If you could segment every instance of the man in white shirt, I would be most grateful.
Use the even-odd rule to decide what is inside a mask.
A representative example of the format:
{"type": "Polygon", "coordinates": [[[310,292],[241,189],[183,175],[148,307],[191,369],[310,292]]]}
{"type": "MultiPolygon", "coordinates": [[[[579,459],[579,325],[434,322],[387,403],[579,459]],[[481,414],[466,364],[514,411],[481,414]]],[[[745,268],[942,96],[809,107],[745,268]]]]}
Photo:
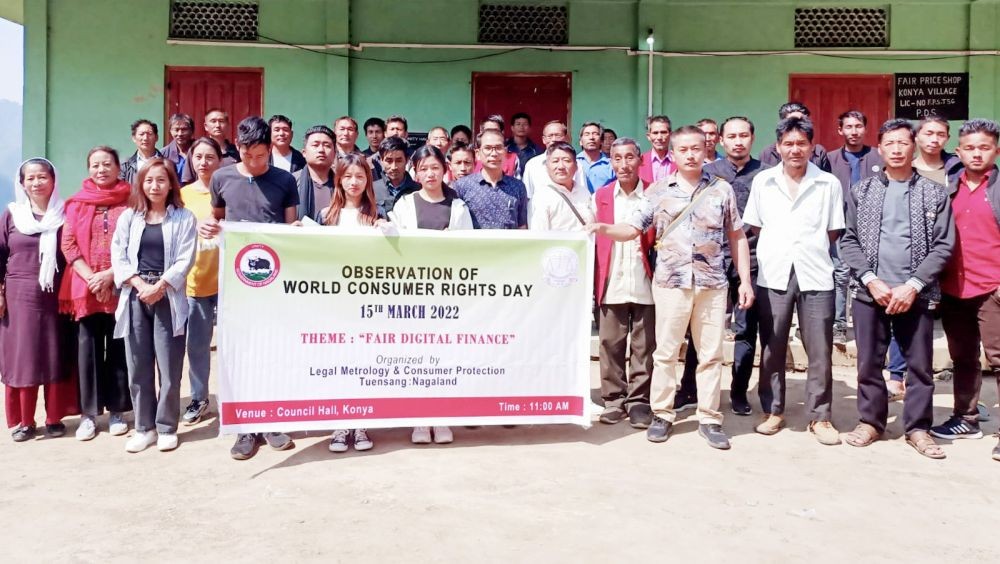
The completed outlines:
{"type": "Polygon", "coordinates": [[[594,213],[592,199],[585,180],[582,182],[576,181],[577,169],[576,154],[574,148],[566,142],[550,144],[545,153],[549,180],[537,186],[529,218],[529,229],[536,230],[567,231],[584,231],[586,226],[594,221],[594,213]]]}
{"type": "Polygon", "coordinates": [[[292,122],[288,117],[281,115],[274,115],[267,121],[271,131],[272,142],[269,163],[275,167],[294,174],[306,167],[306,162],[303,154],[291,146],[293,135],[292,122]]]}
{"type": "Polygon", "coordinates": [[[809,361],[806,389],[806,407],[812,420],[809,427],[821,444],[832,445],[840,444],[839,434],[830,421],[832,400],[832,344],[835,293],[830,245],[845,227],[843,191],[837,178],[809,162],[813,149],[813,125],[807,118],[792,117],[782,120],[777,127],[777,148],[782,164],[763,171],[754,178],[743,221],[760,234],[757,245],[760,329],[762,347],[759,393],[766,419],[755,428],[758,433],[769,435],[777,433],[784,424],[785,394],[785,363],[793,310],[797,312],[803,340],[809,361]]]}
{"type": "MultiPolygon", "coordinates": [[[[543,186],[549,182],[549,174],[546,164],[547,156],[545,152],[528,160],[525,165],[522,180],[525,186],[529,200],[529,211],[530,209],[530,201],[537,187],[543,186]]],[[[542,140],[546,148],[555,143],[567,143],[568,127],[560,121],[550,121],[543,127],[542,140]]],[[[582,170],[578,167],[575,174],[574,183],[586,186],[586,178],[582,170]]]]}
{"type": "MultiPolygon", "coordinates": [[[[655,313],[651,286],[652,266],[649,261],[650,249],[655,242],[655,230],[647,229],[639,238],[623,242],[614,241],[603,235],[596,235],[596,264],[595,301],[598,306],[598,326],[600,345],[601,393],[605,408],[598,419],[604,424],[615,424],[628,417],[633,428],[648,429],[653,417],[650,405],[650,385],[653,369],[652,353],[655,348],[655,313]]],[[[627,222],[642,205],[646,186],[639,178],[638,171],[641,161],[641,151],[634,139],[623,137],[614,141],[608,153],[617,179],[594,193],[596,219],[600,223],[613,224],[627,222]]]]}

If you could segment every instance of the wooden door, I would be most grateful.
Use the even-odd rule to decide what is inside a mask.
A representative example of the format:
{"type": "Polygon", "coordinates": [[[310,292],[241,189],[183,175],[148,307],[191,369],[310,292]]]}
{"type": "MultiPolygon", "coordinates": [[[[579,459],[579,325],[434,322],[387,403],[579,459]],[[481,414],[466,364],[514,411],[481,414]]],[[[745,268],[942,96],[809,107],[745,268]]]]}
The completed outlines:
{"type": "Polygon", "coordinates": [[[542,148],[541,135],[545,123],[556,119],[570,125],[571,81],[571,73],[473,73],[472,81],[473,119],[472,128],[477,131],[479,123],[489,115],[498,114],[503,116],[507,129],[504,133],[506,137],[511,137],[510,128],[511,116],[518,112],[526,112],[531,118],[531,139],[542,148]]]}
{"type": "Polygon", "coordinates": [[[838,116],[846,111],[855,110],[862,112],[867,118],[868,124],[866,129],[865,144],[872,146],[876,145],[878,128],[887,120],[893,117],[893,75],[789,75],[789,100],[801,102],[809,108],[816,132],[815,140],[831,151],[842,146],[842,138],[837,134],[838,116]]]}
{"type": "MultiPolygon", "coordinates": [[[[230,130],[227,134],[228,139],[235,139],[237,124],[247,116],[262,116],[263,80],[263,68],[201,67],[167,67],[165,80],[166,90],[166,103],[164,124],[168,123],[169,116],[175,113],[186,113],[194,119],[195,125],[194,138],[205,135],[203,123],[206,111],[212,108],[221,108],[229,113],[230,130]]],[[[166,132],[164,144],[169,142],[169,127],[163,127],[166,132]]]]}

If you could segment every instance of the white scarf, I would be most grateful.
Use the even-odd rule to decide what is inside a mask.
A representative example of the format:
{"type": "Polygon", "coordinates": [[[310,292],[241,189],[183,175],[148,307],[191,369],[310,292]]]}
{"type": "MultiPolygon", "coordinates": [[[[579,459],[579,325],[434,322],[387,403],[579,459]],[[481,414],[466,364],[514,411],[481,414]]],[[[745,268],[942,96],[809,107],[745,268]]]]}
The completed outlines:
{"type": "Polygon", "coordinates": [[[20,174],[15,178],[16,190],[16,201],[8,205],[16,229],[23,234],[30,235],[41,233],[39,248],[39,283],[43,291],[50,292],[54,290],[54,277],[58,268],[57,259],[59,243],[57,235],[59,229],[65,221],[64,208],[64,201],[59,197],[56,185],[47,208],[41,220],[36,219],[32,211],[26,190],[20,181],[20,174]]]}

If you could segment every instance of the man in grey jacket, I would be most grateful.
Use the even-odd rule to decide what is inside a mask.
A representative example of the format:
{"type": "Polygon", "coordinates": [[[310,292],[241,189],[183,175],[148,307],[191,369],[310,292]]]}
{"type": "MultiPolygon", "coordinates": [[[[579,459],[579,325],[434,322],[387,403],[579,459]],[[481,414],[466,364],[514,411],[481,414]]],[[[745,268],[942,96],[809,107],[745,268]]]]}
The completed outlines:
{"type": "Polygon", "coordinates": [[[882,371],[890,337],[895,334],[908,366],[903,418],[906,441],[922,455],[932,458],[944,458],[945,454],[928,433],[932,423],[933,377],[932,367],[933,309],[940,300],[938,278],[951,256],[955,243],[955,229],[946,188],[915,173],[912,166],[916,132],[907,120],[893,119],[884,123],[879,132],[879,151],[886,162],[883,173],[858,182],[851,187],[847,204],[846,229],[840,244],[842,256],[860,283],[852,306],[858,352],[858,406],[860,422],[845,440],[848,444],[859,447],[868,446],[885,432],[888,412],[888,394],[882,371]]]}

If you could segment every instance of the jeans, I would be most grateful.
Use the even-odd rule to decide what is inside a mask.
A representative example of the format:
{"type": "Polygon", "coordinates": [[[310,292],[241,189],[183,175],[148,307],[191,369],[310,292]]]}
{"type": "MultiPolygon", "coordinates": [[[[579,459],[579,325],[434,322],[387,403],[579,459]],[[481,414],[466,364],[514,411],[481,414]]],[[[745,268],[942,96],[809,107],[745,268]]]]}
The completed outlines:
{"type": "Polygon", "coordinates": [[[185,343],[184,335],[174,336],[170,303],[165,296],[151,306],[140,301],[137,292],[132,291],[128,298],[128,303],[131,326],[125,340],[131,397],[135,413],[135,428],[137,432],[156,431],[162,434],[176,434],[179,415],[180,389],[185,343]]]}
{"type": "Polygon", "coordinates": [[[188,297],[189,311],[189,317],[187,321],[187,343],[191,397],[192,401],[203,401],[208,399],[208,391],[210,368],[211,343],[213,338],[218,294],[204,297],[188,297]]]}
{"type": "Polygon", "coordinates": [[[893,332],[888,351],[888,363],[887,367],[890,373],[890,379],[900,382],[904,381],[905,374],[907,370],[907,363],[893,332]]]}
{"type": "Polygon", "coordinates": [[[835,313],[834,322],[835,326],[847,326],[847,298],[850,279],[850,269],[846,262],[842,261],[839,256],[839,242],[833,242],[830,247],[830,252],[833,263],[834,271],[835,301],[835,313]]]}

